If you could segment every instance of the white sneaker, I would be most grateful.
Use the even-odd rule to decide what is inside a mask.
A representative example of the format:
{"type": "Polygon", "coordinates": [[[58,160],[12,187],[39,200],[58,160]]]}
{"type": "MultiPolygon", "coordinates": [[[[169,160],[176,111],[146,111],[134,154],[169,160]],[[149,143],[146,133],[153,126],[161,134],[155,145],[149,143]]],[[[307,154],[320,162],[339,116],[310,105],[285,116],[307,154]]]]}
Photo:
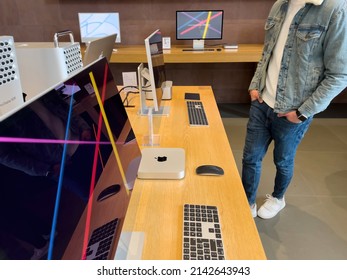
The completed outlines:
{"type": "Polygon", "coordinates": [[[273,218],[275,216],[285,207],[285,201],[284,196],[282,199],[278,199],[274,197],[271,195],[267,194],[266,197],[267,197],[264,204],[260,207],[258,211],[258,215],[260,218],[267,219],[273,218]]]}
{"type": "Polygon", "coordinates": [[[251,213],[253,218],[257,217],[257,206],[255,202],[254,204],[250,206],[251,213]]]}

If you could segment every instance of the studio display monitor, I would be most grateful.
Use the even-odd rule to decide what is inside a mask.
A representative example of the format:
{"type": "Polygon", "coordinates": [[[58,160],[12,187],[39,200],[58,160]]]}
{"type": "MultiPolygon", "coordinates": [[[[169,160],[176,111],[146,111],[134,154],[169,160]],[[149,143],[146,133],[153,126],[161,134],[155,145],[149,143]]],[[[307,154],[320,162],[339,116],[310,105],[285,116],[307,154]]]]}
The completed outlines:
{"type": "Polygon", "coordinates": [[[0,240],[1,256],[6,259],[66,259],[70,260],[93,259],[114,259],[130,197],[129,192],[134,186],[141,157],[141,152],[105,56],[92,63],[26,102],[0,120],[0,240]],[[92,237],[104,230],[105,235],[98,234],[98,239],[92,237]]]}
{"type": "Polygon", "coordinates": [[[170,107],[166,106],[161,106],[161,100],[168,100],[172,98],[172,88],[173,82],[166,79],[166,74],[162,42],[162,36],[161,31],[158,29],[144,39],[147,61],[147,69],[142,62],[137,69],[138,73],[140,97],[141,108],[139,113],[143,115],[148,113],[148,109],[146,105],[146,99],[150,99],[153,100],[153,114],[158,115],[168,115],[169,113],[170,107]]]}
{"type": "Polygon", "coordinates": [[[90,13],[78,13],[79,24],[81,36],[81,43],[87,43],[96,39],[113,34],[117,34],[117,38],[115,38],[115,43],[120,43],[121,41],[120,22],[119,17],[119,13],[115,12],[105,13],[101,13],[94,12],[90,13]]]}
{"type": "Polygon", "coordinates": [[[111,57],[113,49],[114,42],[116,38],[117,34],[112,34],[104,37],[99,38],[89,42],[89,43],[86,48],[83,59],[83,65],[85,66],[104,56],[109,61],[111,57]]]}
{"type": "Polygon", "coordinates": [[[200,49],[204,48],[204,40],[221,40],[223,33],[223,20],[224,10],[183,10],[179,11],[176,11],[176,40],[193,40],[193,49],[200,49]]]}

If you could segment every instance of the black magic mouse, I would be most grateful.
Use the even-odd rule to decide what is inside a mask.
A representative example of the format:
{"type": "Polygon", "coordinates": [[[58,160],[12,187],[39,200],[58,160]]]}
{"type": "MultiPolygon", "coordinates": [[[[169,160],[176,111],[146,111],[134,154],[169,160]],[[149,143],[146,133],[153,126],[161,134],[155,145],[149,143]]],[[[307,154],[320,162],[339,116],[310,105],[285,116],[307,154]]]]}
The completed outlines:
{"type": "Polygon", "coordinates": [[[120,185],[118,184],[114,184],[116,185],[112,185],[106,188],[102,191],[101,192],[98,196],[97,201],[102,201],[111,196],[117,194],[120,190],[120,185]]]}
{"type": "Polygon", "coordinates": [[[196,168],[196,174],[201,175],[224,175],[224,171],[221,167],[214,165],[201,165],[196,168]]]}

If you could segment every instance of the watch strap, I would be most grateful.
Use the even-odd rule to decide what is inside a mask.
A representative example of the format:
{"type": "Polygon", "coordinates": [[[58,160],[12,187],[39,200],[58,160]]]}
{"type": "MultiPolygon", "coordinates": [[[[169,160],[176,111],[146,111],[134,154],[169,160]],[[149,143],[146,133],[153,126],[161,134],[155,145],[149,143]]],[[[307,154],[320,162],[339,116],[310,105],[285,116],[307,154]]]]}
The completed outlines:
{"type": "Polygon", "coordinates": [[[296,110],[296,114],[298,119],[302,121],[308,120],[307,119],[307,117],[305,115],[301,114],[299,110],[296,110]]]}

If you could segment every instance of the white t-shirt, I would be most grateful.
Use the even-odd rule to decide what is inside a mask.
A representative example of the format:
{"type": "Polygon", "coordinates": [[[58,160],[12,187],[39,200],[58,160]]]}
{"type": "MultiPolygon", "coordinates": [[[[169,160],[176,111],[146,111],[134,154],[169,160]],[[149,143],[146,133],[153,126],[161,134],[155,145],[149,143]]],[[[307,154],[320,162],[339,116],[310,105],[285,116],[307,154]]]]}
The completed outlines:
{"type": "Polygon", "coordinates": [[[262,97],[266,104],[272,108],[274,108],[276,97],[276,92],[283,53],[284,48],[288,35],[290,26],[294,17],[300,9],[304,7],[307,0],[290,0],[286,17],[284,21],[276,44],[274,48],[273,53],[270,59],[266,79],[266,85],[262,97]]]}

